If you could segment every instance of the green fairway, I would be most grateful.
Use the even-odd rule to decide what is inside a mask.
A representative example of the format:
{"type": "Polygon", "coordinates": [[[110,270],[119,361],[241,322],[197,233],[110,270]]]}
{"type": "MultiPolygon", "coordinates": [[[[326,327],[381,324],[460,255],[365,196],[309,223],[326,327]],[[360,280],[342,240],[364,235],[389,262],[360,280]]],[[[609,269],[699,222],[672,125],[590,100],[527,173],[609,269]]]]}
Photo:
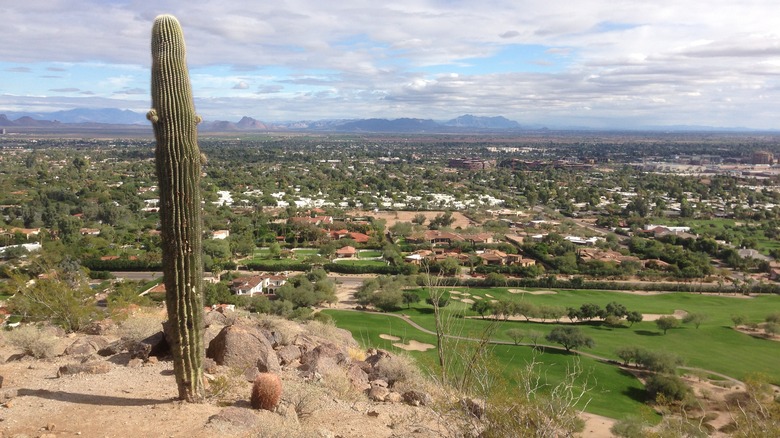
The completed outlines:
{"type": "MultiPolygon", "coordinates": [[[[587,380],[587,385],[591,388],[583,404],[588,412],[615,418],[621,418],[646,410],[643,386],[637,379],[613,365],[606,364],[586,357],[580,358],[583,371],[580,381],[587,380]]],[[[375,347],[398,352],[403,351],[391,344],[395,342],[407,343],[411,340],[436,345],[435,336],[419,331],[400,319],[383,314],[330,310],[323,310],[336,320],[338,326],[350,330],[355,338],[365,347],[375,347]],[[379,337],[383,334],[399,337],[401,341],[390,341],[379,337]]],[[[520,346],[499,345],[492,348],[494,357],[497,361],[496,372],[510,388],[515,386],[518,374],[532,359],[539,363],[537,371],[543,375],[543,380],[554,384],[562,379],[576,356],[552,350],[543,353],[530,347],[520,346]]],[[[424,368],[434,373],[438,372],[436,350],[432,349],[425,352],[410,352],[424,368]]]]}
{"type": "MultiPolygon", "coordinates": [[[[707,318],[697,330],[693,324],[683,324],[665,334],[651,320],[620,328],[607,327],[597,320],[575,323],[596,342],[594,348],[582,351],[617,361],[616,349],[627,346],[635,346],[654,351],[667,351],[682,357],[686,366],[700,368],[742,380],[751,374],[762,373],[774,384],[780,384],[780,369],[777,365],[780,354],[780,342],[752,336],[733,330],[731,316],[737,314],[746,316],[748,322],[762,322],[768,314],[780,311],[780,296],[768,295],[750,298],[685,293],[651,294],[631,294],[609,291],[571,290],[526,290],[502,288],[471,289],[465,288],[446,288],[451,303],[443,308],[445,316],[455,316],[449,333],[466,337],[478,337],[492,323],[471,312],[469,304],[459,300],[468,299],[527,301],[537,306],[578,307],[586,303],[593,303],[603,307],[614,301],[644,314],[673,314],[676,310],[706,314],[707,318]]],[[[644,401],[642,386],[636,379],[621,372],[618,367],[583,357],[582,363],[599,384],[591,391],[592,400],[587,411],[615,418],[638,412],[644,401]]],[[[383,314],[336,311],[326,311],[335,317],[338,326],[349,329],[362,344],[393,350],[392,342],[379,338],[380,333],[398,336],[404,343],[411,339],[435,345],[435,337],[415,329],[400,319],[383,314]]],[[[513,374],[531,359],[534,350],[526,346],[500,346],[493,348],[495,356],[505,369],[502,374],[509,382],[513,382],[513,374]]],[[[510,342],[505,330],[512,328],[542,333],[541,343],[548,343],[542,338],[554,328],[570,324],[567,317],[557,322],[502,321],[492,340],[510,342]]],[[[428,330],[435,331],[435,321],[431,306],[421,302],[394,313],[403,315],[428,330]]],[[[536,358],[550,367],[547,374],[551,381],[562,376],[562,371],[573,356],[549,349],[536,358]]],[[[436,357],[433,350],[423,353],[413,353],[425,367],[435,369],[436,357]]],[[[416,290],[422,299],[427,296],[424,290],[416,290]]],[[[520,342],[532,342],[527,337],[520,342]]]]}
{"type": "MultiPolygon", "coordinates": [[[[772,383],[780,384],[780,369],[776,366],[780,353],[780,342],[752,336],[733,330],[731,316],[736,314],[745,315],[749,321],[761,322],[771,313],[780,311],[780,295],[768,295],[751,298],[683,293],[643,295],[606,291],[568,290],[556,290],[554,294],[509,293],[506,288],[474,289],[447,288],[451,290],[491,299],[524,300],[534,304],[565,307],[578,307],[585,303],[595,303],[602,307],[613,300],[624,305],[630,310],[636,310],[644,314],[672,314],[676,310],[706,314],[708,318],[697,330],[693,325],[684,324],[664,335],[653,322],[645,321],[623,328],[609,328],[598,322],[584,322],[576,324],[595,340],[595,347],[586,351],[617,360],[614,350],[623,346],[637,346],[652,350],[662,350],[674,353],[684,358],[687,366],[702,368],[725,374],[740,380],[752,373],[766,374],[772,383]]],[[[496,339],[510,341],[503,331],[509,328],[540,331],[546,334],[559,325],[553,322],[506,321],[505,328],[496,333],[496,339]]],[[[402,312],[408,314],[415,322],[429,329],[434,329],[434,321],[429,306],[420,304],[402,312]]],[[[471,336],[478,334],[488,322],[477,318],[464,325],[464,335],[471,336]]],[[[456,301],[444,310],[474,315],[465,304],[456,301]]],[[[564,317],[560,323],[569,323],[568,319],[564,317]]]]}

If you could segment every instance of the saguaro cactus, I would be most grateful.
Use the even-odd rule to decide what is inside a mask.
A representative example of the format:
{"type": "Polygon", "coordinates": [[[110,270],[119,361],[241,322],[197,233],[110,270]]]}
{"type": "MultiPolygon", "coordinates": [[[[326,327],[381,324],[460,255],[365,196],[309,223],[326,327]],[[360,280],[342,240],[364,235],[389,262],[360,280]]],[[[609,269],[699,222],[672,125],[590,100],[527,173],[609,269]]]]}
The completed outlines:
{"type": "Polygon", "coordinates": [[[179,398],[191,402],[200,402],[204,398],[203,373],[204,348],[203,343],[202,267],[202,230],[200,185],[201,159],[197,141],[197,125],[199,118],[195,112],[185,56],[185,47],[182,29],[177,19],[169,15],[160,15],[154,21],[151,38],[152,61],[151,86],[152,107],[147,116],[153,125],[156,141],[156,166],[159,182],[163,269],[171,346],[179,398]]]}

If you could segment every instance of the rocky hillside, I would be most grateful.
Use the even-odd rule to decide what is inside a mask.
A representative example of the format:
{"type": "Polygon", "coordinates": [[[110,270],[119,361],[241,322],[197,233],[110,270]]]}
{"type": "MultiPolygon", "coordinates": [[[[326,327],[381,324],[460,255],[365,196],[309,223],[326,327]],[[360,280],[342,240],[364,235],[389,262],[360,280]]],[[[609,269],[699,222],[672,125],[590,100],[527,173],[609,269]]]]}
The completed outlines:
{"type": "MultiPolygon", "coordinates": [[[[159,314],[139,314],[117,324],[109,320],[94,325],[85,333],[65,335],[52,328],[24,330],[15,334],[5,333],[0,360],[0,437],[47,437],[71,435],[108,437],[143,436],[242,436],[329,437],[438,436],[451,435],[433,407],[440,397],[408,358],[377,350],[362,351],[349,333],[330,325],[314,322],[299,324],[275,318],[251,319],[230,313],[209,312],[206,316],[208,403],[190,404],[176,401],[176,387],[159,314]],[[263,371],[281,376],[283,391],[280,403],[273,411],[253,410],[249,403],[252,381],[263,371]]],[[[480,412],[477,402],[461,403],[465,417],[480,412]]]]}

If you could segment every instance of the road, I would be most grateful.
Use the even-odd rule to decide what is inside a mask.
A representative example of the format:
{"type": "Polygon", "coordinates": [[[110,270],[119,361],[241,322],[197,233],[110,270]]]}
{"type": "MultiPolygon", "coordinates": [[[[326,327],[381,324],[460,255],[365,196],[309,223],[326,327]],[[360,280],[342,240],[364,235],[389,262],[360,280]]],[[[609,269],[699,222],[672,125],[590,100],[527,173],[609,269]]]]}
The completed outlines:
{"type": "Polygon", "coordinates": [[[149,281],[163,276],[163,272],[146,271],[130,272],[132,271],[119,271],[115,272],[110,272],[115,278],[133,281],[149,281]]]}

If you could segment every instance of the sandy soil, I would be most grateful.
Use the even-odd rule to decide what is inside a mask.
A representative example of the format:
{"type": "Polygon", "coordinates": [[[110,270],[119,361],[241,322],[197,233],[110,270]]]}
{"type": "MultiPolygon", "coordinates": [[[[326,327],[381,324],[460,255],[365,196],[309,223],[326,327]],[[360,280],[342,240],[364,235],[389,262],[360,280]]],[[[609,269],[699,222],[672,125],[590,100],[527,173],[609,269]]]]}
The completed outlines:
{"type": "MultiPolygon", "coordinates": [[[[348,212],[352,216],[370,216],[378,219],[382,219],[386,220],[386,227],[390,227],[399,222],[411,222],[415,215],[419,214],[423,214],[429,221],[445,211],[381,211],[377,212],[369,211],[361,211],[357,210],[348,212]]],[[[455,220],[451,226],[453,228],[466,228],[471,225],[471,221],[460,212],[452,212],[452,216],[455,220]]]]}
{"type": "Polygon", "coordinates": [[[391,341],[399,341],[402,339],[399,337],[387,334],[381,334],[378,336],[382,339],[383,339],[391,341]]]}
{"type": "Polygon", "coordinates": [[[583,431],[577,436],[592,438],[609,438],[614,436],[610,432],[610,428],[615,424],[616,420],[610,418],[584,412],[579,415],[585,422],[585,426],[583,431]]]}
{"type": "Polygon", "coordinates": [[[665,316],[672,316],[678,319],[682,319],[687,316],[688,312],[684,310],[676,309],[671,315],[665,314],[642,314],[643,318],[642,321],[655,321],[665,316]]]}

